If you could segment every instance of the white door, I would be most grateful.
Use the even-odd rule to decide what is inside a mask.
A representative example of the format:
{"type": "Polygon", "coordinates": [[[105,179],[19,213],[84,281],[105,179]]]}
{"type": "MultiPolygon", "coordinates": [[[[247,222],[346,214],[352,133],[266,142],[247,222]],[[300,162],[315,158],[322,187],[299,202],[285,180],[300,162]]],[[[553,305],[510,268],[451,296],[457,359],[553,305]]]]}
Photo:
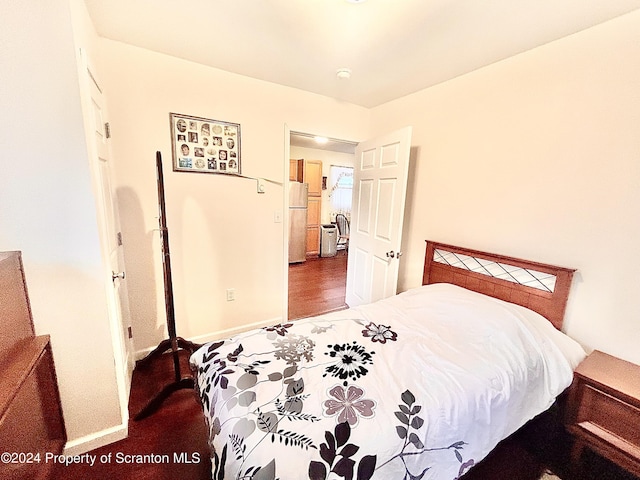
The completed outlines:
{"type": "Polygon", "coordinates": [[[83,68],[82,79],[84,84],[81,89],[84,104],[85,126],[87,130],[87,141],[97,205],[101,242],[105,264],[105,282],[107,286],[107,295],[116,368],[116,375],[119,385],[122,415],[127,415],[129,393],[133,369],[135,365],[126,284],[126,275],[124,271],[124,262],[123,245],[117,205],[111,180],[110,153],[106,112],[104,95],[96,78],[83,54],[82,58],[83,68]]]}
{"type": "Polygon", "coordinates": [[[353,201],[351,217],[347,276],[346,303],[351,307],[376,301],[396,294],[401,247],[403,222],[412,128],[406,127],[395,132],[359,144],[357,148],[354,169],[353,201]]]}

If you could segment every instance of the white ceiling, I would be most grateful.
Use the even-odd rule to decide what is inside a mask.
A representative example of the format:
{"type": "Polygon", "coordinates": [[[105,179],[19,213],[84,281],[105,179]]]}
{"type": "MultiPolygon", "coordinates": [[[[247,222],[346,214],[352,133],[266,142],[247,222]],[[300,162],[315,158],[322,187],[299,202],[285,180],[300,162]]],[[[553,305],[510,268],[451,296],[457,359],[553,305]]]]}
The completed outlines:
{"type": "Polygon", "coordinates": [[[474,70],[640,8],[640,0],[369,0],[356,4],[339,0],[85,0],[90,15],[99,34],[104,37],[247,76],[312,92],[370,108],[474,70]],[[341,68],[349,68],[352,72],[351,80],[339,80],[335,72],[341,68]]]}
{"type": "Polygon", "coordinates": [[[331,151],[336,152],[350,154],[355,154],[357,143],[345,140],[322,137],[323,141],[319,143],[316,136],[306,133],[292,131],[290,134],[290,145],[294,146],[331,151]]]}

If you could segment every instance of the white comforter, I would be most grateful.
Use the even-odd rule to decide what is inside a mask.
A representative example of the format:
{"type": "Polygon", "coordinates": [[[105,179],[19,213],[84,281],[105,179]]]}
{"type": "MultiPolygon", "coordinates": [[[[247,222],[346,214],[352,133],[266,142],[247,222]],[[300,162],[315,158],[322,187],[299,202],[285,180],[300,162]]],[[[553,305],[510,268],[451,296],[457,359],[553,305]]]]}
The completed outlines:
{"type": "Polygon", "coordinates": [[[280,480],[317,479],[456,479],[487,455],[495,445],[552,404],[555,398],[571,383],[573,370],[585,355],[582,347],[530,310],[447,284],[438,284],[420,287],[376,303],[288,324],[251,331],[226,341],[207,344],[191,356],[210,434],[214,480],[229,479],[280,480]]]}

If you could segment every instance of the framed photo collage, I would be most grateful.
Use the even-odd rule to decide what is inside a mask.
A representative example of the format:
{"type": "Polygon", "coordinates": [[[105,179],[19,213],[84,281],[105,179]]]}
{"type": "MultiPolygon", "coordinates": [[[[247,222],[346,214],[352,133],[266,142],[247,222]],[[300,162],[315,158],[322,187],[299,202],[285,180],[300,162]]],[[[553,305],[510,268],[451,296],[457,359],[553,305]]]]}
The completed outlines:
{"type": "Polygon", "coordinates": [[[191,116],[174,113],[170,113],[171,132],[172,138],[173,170],[203,173],[232,174],[241,174],[240,146],[241,142],[240,124],[191,116]]]}

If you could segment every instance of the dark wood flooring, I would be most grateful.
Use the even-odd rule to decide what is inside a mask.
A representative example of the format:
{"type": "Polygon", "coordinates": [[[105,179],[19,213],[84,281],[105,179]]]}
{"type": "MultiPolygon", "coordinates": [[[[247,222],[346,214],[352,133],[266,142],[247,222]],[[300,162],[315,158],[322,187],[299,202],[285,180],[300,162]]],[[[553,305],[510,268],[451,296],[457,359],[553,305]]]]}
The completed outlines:
{"type": "MultiPolygon", "coordinates": [[[[172,356],[166,354],[146,369],[136,369],[133,376],[129,407],[132,419],[129,423],[129,437],[123,440],[89,452],[97,458],[96,463],[92,466],[85,463],[66,466],[60,465],[54,472],[54,480],[210,480],[211,470],[207,440],[207,431],[200,405],[194,390],[190,389],[179,390],[168,397],[157,411],[143,420],[137,421],[133,420],[133,416],[168,383],[174,381],[172,356]],[[137,455],[153,455],[163,463],[136,463],[137,455]]],[[[181,360],[183,377],[190,375],[187,352],[181,351],[181,360]]]]}
{"type": "MultiPolygon", "coordinates": [[[[211,464],[208,456],[207,431],[199,402],[193,390],[181,390],[171,395],[154,414],[140,421],[130,420],[128,438],[90,452],[98,458],[95,465],[80,464],[56,467],[52,478],[66,480],[211,480],[211,464]],[[136,455],[151,455],[168,459],[167,463],[149,464],[135,464],[136,455]],[[100,458],[111,460],[100,463],[100,458]]],[[[571,441],[561,427],[561,410],[556,406],[498,445],[490,455],[464,476],[464,480],[539,480],[545,471],[552,471],[564,480],[639,480],[586,449],[582,459],[584,472],[577,476],[570,471],[568,461],[571,441]]],[[[300,268],[291,266],[290,284],[307,301],[290,303],[291,314],[301,316],[344,307],[344,292],[338,294],[339,274],[329,272],[346,268],[346,255],[336,257],[310,260],[300,268]],[[305,266],[320,273],[310,279],[302,275],[305,266]],[[325,289],[323,277],[330,286],[325,289]]],[[[130,405],[132,418],[165,384],[173,380],[173,368],[171,355],[166,355],[147,369],[137,368],[133,377],[130,405]]],[[[189,373],[186,351],[181,358],[184,375],[189,373]]],[[[282,478],[279,480],[306,480],[306,472],[300,472],[299,478],[282,478]]]]}
{"type": "Polygon", "coordinates": [[[289,319],[298,319],[348,307],[345,302],[347,259],[347,252],[340,249],[335,257],[308,257],[306,262],[289,265],[289,301],[288,308],[289,319]]]}

